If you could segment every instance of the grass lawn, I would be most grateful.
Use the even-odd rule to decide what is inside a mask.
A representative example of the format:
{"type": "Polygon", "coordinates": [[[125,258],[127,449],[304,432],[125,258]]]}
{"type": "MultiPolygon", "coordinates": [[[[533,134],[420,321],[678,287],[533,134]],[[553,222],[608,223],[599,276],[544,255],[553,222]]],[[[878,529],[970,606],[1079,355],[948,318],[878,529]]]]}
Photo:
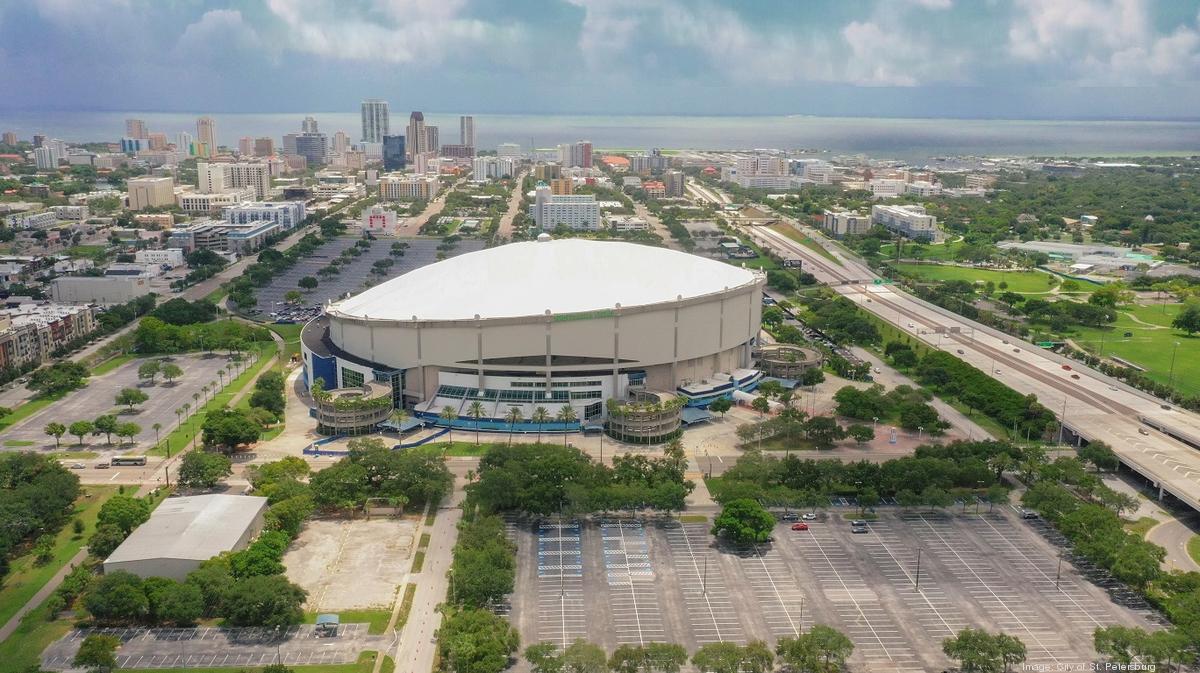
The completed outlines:
{"type": "Polygon", "coordinates": [[[51,404],[60,400],[68,393],[55,394],[57,395],[46,396],[38,395],[15,408],[12,413],[0,419],[0,432],[38,412],[51,404]]]}
{"type": "Polygon", "coordinates": [[[1174,329],[1137,323],[1126,313],[1131,313],[1145,322],[1168,324],[1172,313],[1179,308],[1168,305],[1165,319],[1160,306],[1135,308],[1129,311],[1121,308],[1117,319],[1110,328],[1077,328],[1067,336],[1081,346],[1097,354],[1117,357],[1145,368],[1147,377],[1164,384],[1170,382],[1183,393],[1191,395],[1200,394],[1200,337],[1187,335],[1174,329]],[[1170,375],[1174,359],[1174,377],[1170,375]]]}
{"type": "Polygon", "coordinates": [[[218,288],[204,297],[205,300],[218,305],[218,307],[228,294],[228,289],[223,286],[219,286],[218,288]]]}
{"type": "Polygon", "coordinates": [[[259,350],[260,358],[236,378],[198,410],[194,410],[189,418],[172,430],[164,440],[146,452],[147,455],[166,456],[168,445],[172,453],[176,453],[187,445],[200,430],[206,417],[208,411],[219,409],[228,404],[238,392],[245,388],[276,352],[277,345],[273,342],[263,343],[259,350]]]}
{"type": "Polygon", "coordinates": [[[53,560],[43,565],[37,565],[31,553],[12,560],[9,572],[3,579],[0,591],[0,624],[5,623],[41,589],[82,547],[93,531],[100,507],[108,498],[117,492],[117,486],[86,486],[75,503],[73,515],[68,517],[63,527],[55,536],[53,560]],[[81,519],[86,527],[80,537],[74,534],[72,521],[76,518],[81,519]]]}
{"type": "MultiPolygon", "coordinates": [[[[391,609],[366,609],[362,610],[349,610],[335,612],[339,615],[341,624],[364,623],[369,624],[369,633],[377,635],[384,633],[391,616],[391,609]]],[[[304,612],[304,623],[314,625],[318,612],[304,612]]]]}
{"type": "Polygon", "coordinates": [[[462,431],[470,435],[470,441],[439,442],[435,442],[425,445],[444,452],[445,455],[461,457],[466,456],[482,456],[494,442],[488,441],[486,437],[481,436],[480,444],[476,445],[473,431],[462,431]]]}
{"type": "Polygon", "coordinates": [[[1200,535],[1195,535],[1187,542],[1187,550],[1192,559],[1197,563],[1200,564],[1200,535]]]}
{"type": "Polygon", "coordinates": [[[964,280],[974,283],[992,281],[997,287],[998,294],[1000,282],[1007,282],[1008,291],[1024,294],[1048,294],[1053,287],[1048,281],[1055,276],[1039,271],[1007,271],[933,264],[922,264],[902,263],[895,265],[897,270],[907,275],[923,280],[935,281],[964,280]]]}
{"type": "Polygon", "coordinates": [[[48,455],[57,460],[71,459],[80,460],[97,458],[99,454],[95,451],[79,450],[81,451],[62,450],[50,452],[48,455]]]}
{"type": "Polygon", "coordinates": [[[1158,524],[1158,520],[1148,516],[1144,516],[1135,521],[1125,523],[1124,527],[1126,531],[1136,534],[1139,538],[1144,538],[1151,528],[1158,524]]]}
{"type": "Polygon", "coordinates": [[[686,515],[680,515],[676,518],[682,523],[705,523],[708,521],[708,517],[704,515],[694,514],[688,514],[686,515]]]}
{"type": "Polygon", "coordinates": [[[38,443],[30,440],[4,440],[3,446],[7,447],[16,448],[33,446],[38,443]]]}
{"type": "Polygon", "coordinates": [[[65,250],[66,254],[72,257],[92,259],[98,261],[104,258],[108,245],[79,245],[70,247],[65,250]]]}
{"type": "Polygon", "coordinates": [[[769,226],[769,228],[810,249],[830,261],[840,266],[843,264],[823,246],[817,241],[806,235],[791,225],[784,223],[778,223],[769,226]]]}
{"type": "Polygon", "coordinates": [[[91,376],[100,376],[113,371],[119,367],[135,359],[135,356],[131,354],[123,354],[109,358],[92,369],[91,376]]]}
{"type": "MultiPolygon", "coordinates": [[[[289,665],[289,669],[298,673],[370,673],[373,669],[377,652],[362,652],[355,664],[306,665],[289,665]]],[[[260,667],[220,667],[214,668],[117,669],[119,673],[254,673],[264,670],[260,667]]],[[[393,673],[395,666],[391,658],[385,655],[381,669],[382,673],[393,673]]]]}
{"type": "MultiPolygon", "coordinates": [[[[922,260],[954,261],[955,253],[965,245],[962,241],[939,244],[927,244],[923,246],[922,260]]],[[[895,259],[895,246],[891,243],[880,246],[880,256],[885,259],[895,259]]],[[[903,246],[902,257],[907,257],[911,252],[911,244],[907,243],[903,246]]]]}
{"type": "Polygon", "coordinates": [[[300,353],[300,335],[303,325],[299,324],[267,324],[266,327],[280,336],[285,341],[285,348],[282,361],[286,363],[295,354],[300,353]]]}
{"type": "Polygon", "coordinates": [[[413,603],[417,587],[416,583],[411,582],[406,585],[395,627],[395,631],[400,631],[406,623],[413,603]]]}
{"type": "Polygon", "coordinates": [[[47,621],[47,611],[44,604],[25,615],[18,627],[7,640],[0,642],[0,661],[6,671],[18,671],[33,670],[39,664],[42,651],[52,643],[67,633],[73,626],[73,620],[67,619],[47,621]]]}
{"type": "Polygon", "coordinates": [[[411,569],[411,573],[419,573],[423,570],[423,565],[426,553],[425,550],[419,550],[414,554],[411,569]]]}

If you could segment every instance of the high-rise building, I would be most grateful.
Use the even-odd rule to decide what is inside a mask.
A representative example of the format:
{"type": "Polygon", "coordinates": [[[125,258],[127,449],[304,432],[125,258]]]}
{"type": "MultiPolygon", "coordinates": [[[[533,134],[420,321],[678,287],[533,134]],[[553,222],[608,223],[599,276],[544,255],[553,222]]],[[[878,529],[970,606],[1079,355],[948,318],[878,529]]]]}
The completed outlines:
{"type": "Polygon", "coordinates": [[[152,207],[163,207],[175,205],[174,184],[173,179],[169,177],[156,177],[142,176],[128,179],[126,185],[127,189],[128,207],[132,210],[141,210],[152,207]]]}
{"type": "Polygon", "coordinates": [[[423,113],[420,111],[413,111],[410,115],[409,123],[405,134],[406,140],[406,154],[408,161],[412,162],[415,156],[423,153],[427,151],[427,144],[428,140],[423,113]]]}
{"type": "Polygon", "coordinates": [[[221,193],[231,189],[254,188],[256,199],[264,199],[270,192],[270,166],[266,163],[250,162],[222,163],[197,162],[197,188],[200,193],[221,193]]]}
{"type": "Polygon", "coordinates": [[[239,138],[238,147],[238,153],[242,156],[249,156],[254,154],[254,138],[247,136],[239,138]]]}
{"type": "Polygon", "coordinates": [[[140,119],[125,119],[125,136],[127,137],[143,139],[148,137],[147,129],[144,121],[140,119]]]}
{"type": "Polygon", "coordinates": [[[349,138],[345,132],[339,130],[334,134],[332,144],[333,151],[336,153],[341,154],[345,153],[349,147],[349,138]]]}
{"type": "Polygon", "coordinates": [[[148,149],[148,141],[144,139],[139,138],[123,137],[121,140],[121,152],[128,154],[133,154],[140,151],[148,149]]]}
{"type": "Polygon", "coordinates": [[[310,116],[303,119],[301,125],[301,129],[302,133],[319,133],[318,122],[312,117],[310,116]]]}
{"type": "Polygon", "coordinates": [[[561,225],[576,230],[594,230],[600,228],[599,205],[594,195],[554,195],[548,185],[540,181],[536,187],[534,204],[531,210],[537,227],[545,231],[554,229],[561,225]]]}
{"type": "Polygon", "coordinates": [[[460,116],[460,144],[465,146],[476,147],[474,121],[473,116],[460,116]]]}
{"type": "Polygon", "coordinates": [[[46,136],[43,134],[34,134],[32,139],[34,148],[37,148],[42,146],[46,140],[46,136]]]}
{"type": "Polygon", "coordinates": [[[297,140],[298,134],[292,133],[290,134],[285,134],[282,138],[282,144],[283,154],[286,156],[293,156],[298,154],[297,149],[297,140]]]}
{"type": "Polygon", "coordinates": [[[45,143],[42,147],[35,148],[34,153],[35,165],[38,170],[50,170],[57,169],[59,161],[62,157],[57,153],[54,147],[45,143]]]}
{"type": "Polygon", "coordinates": [[[426,143],[424,152],[435,156],[439,153],[440,147],[439,134],[439,130],[437,126],[426,126],[426,143]]]}
{"type": "Polygon", "coordinates": [[[185,132],[178,132],[175,143],[176,147],[176,151],[184,154],[190,156],[194,154],[194,140],[192,134],[185,132]]]}
{"type": "Polygon", "coordinates": [[[496,148],[497,156],[504,157],[520,157],[522,153],[520,144],[514,143],[499,143],[496,148]]]}
{"type": "Polygon", "coordinates": [[[197,121],[197,128],[196,141],[203,145],[207,145],[207,151],[210,153],[215,153],[218,146],[215,125],[215,120],[209,117],[200,117],[197,121]]]}
{"type": "Polygon", "coordinates": [[[368,99],[361,102],[361,115],[362,127],[361,142],[379,143],[383,141],[384,136],[390,135],[390,119],[388,102],[380,99],[368,99]]]}
{"type": "Polygon", "coordinates": [[[2,140],[4,144],[11,146],[17,145],[19,141],[17,136],[15,132],[8,131],[10,132],[4,132],[2,140]]]}
{"type": "Polygon", "coordinates": [[[295,154],[305,157],[307,163],[312,164],[322,165],[328,162],[329,149],[327,136],[323,133],[311,132],[305,132],[295,136],[295,154]]]}
{"type": "Polygon", "coordinates": [[[270,157],[275,155],[275,148],[273,139],[269,137],[260,137],[255,139],[254,144],[254,155],[260,157],[270,157]]]}
{"type": "Polygon", "coordinates": [[[684,196],[685,188],[685,178],[683,172],[679,170],[667,170],[664,174],[665,193],[667,197],[679,198],[684,196]]]}
{"type": "Polygon", "coordinates": [[[383,146],[383,159],[384,169],[390,171],[404,169],[406,165],[405,136],[384,135],[382,140],[383,146]]]}
{"type": "Polygon", "coordinates": [[[166,133],[150,132],[147,136],[150,150],[157,151],[166,150],[168,143],[166,133]]]}
{"type": "Polygon", "coordinates": [[[560,159],[565,165],[573,167],[591,168],[593,165],[593,147],[590,141],[582,140],[570,145],[560,145],[560,159]]]}
{"type": "Polygon", "coordinates": [[[550,180],[551,193],[554,195],[569,195],[573,194],[574,181],[570,178],[555,178],[550,180]]]}

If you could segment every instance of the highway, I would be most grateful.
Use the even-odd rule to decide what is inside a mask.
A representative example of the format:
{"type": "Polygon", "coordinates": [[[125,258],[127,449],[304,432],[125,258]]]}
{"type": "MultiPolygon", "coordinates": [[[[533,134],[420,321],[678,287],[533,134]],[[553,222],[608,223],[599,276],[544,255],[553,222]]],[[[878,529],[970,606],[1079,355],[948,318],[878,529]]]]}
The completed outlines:
{"type": "Polygon", "coordinates": [[[1164,405],[1162,401],[1078,363],[918,299],[889,285],[873,285],[877,276],[867,265],[831,245],[825,247],[841,262],[841,266],[767,227],[743,227],[743,231],[761,246],[803,260],[804,269],[858,305],[932,347],[951,352],[1022,394],[1035,394],[1040,402],[1058,415],[1066,429],[1087,441],[1103,441],[1112,447],[1124,464],[1158,486],[1160,495],[1167,492],[1194,509],[1200,510],[1200,450],[1175,437],[1200,438],[1200,415],[1164,405]]]}

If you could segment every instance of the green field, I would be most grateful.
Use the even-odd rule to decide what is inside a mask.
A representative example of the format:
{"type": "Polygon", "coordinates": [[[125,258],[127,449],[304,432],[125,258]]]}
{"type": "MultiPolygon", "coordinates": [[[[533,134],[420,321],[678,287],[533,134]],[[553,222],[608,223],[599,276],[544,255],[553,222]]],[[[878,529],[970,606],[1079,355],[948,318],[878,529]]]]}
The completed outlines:
{"type": "Polygon", "coordinates": [[[113,371],[119,367],[133,360],[135,356],[131,354],[123,354],[109,358],[92,369],[91,374],[94,377],[103,375],[113,371]]]}
{"type": "Polygon", "coordinates": [[[771,225],[769,228],[812,250],[829,261],[841,266],[843,264],[836,257],[817,241],[788,224],[782,223],[771,225]]]}
{"type": "MultiPolygon", "coordinates": [[[[937,244],[923,244],[921,259],[926,260],[951,261],[955,260],[955,253],[966,244],[960,241],[937,244]]],[[[890,243],[880,246],[880,256],[885,259],[895,259],[895,245],[890,243]]],[[[902,250],[902,258],[911,258],[912,243],[905,243],[902,250]]]]}
{"type": "Polygon", "coordinates": [[[268,324],[266,327],[280,336],[285,343],[285,351],[281,359],[283,363],[290,361],[291,357],[300,352],[300,335],[304,325],[300,324],[268,324]]]}
{"type": "Polygon", "coordinates": [[[901,273],[921,280],[936,281],[963,280],[974,283],[992,281],[997,287],[997,293],[1001,282],[1007,283],[1007,291],[1025,294],[1048,294],[1054,287],[1049,281],[1055,277],[1040,271],[1006,271],[933,264],[900,263],[895,266],[901,273]]]}
{"type": "Polygon", "coordinates": [[[1180,304],[1155,305],[1119,308],[1118,318],[1109,328],[1078,328],[1068,335],[1075,343],[1099,355],[1114,356],[1146,368],[1148,378],[1165,384],[1171,381],[1176,388],[1188,395],[1200,394],[1200,337],[1190,337],[1182,332],[1169,327],[1171,321],[1180,308],[1180,304]],[[1170,377],[1173,353],[1174,357],[1174,377],[1170,377]],[[1133,336],[1124,337],[1127,332],[1133,336]],[[1176,350],[1174,343],[1180,344],[1176,350]]]}
{"type": "Polygon", "coordinates": [[[12,413],[0,419],[0,432],[38,412],[51,404],[60,400],[68,394],[66,392],[47,396],[37,395],[14,409],[12,413]]]}
{"type": "MultiPolygon", "coordinates": [[[[368,633],[376,635],[384,633],[391,616],[391,607],[384,609],[347,610],[338,612],[341,624],[364,623],[369,625],[368,633]]],[[[304,612],[304,624],[315,624],[317,612],[304,612]]]]}

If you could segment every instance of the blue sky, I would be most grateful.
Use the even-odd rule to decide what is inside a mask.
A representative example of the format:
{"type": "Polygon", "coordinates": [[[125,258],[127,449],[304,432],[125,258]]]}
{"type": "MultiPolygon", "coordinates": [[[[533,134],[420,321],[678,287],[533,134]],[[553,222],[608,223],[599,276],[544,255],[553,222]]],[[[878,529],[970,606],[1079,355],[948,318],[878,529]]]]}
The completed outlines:
{"type": "Polygon", "coordinates": [[[1200,0],[367,0],[9,0],[0,6],[0,108],[20,109],[263,112],[353,110],[364,97],[388,98],[395,108],[495,113],[712,114],[785,114],[1039,118],[1200,118],[1200,0]]]}

